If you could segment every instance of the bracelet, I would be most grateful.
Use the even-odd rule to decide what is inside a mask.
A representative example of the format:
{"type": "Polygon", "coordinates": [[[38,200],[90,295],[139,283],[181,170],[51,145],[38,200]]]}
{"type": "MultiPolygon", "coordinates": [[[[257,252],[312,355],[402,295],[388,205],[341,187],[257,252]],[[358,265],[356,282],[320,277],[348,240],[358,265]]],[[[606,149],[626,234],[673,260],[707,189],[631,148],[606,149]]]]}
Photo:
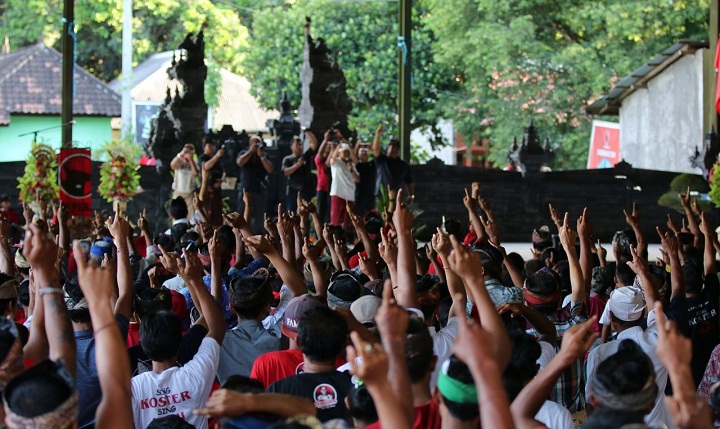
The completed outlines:
{"type": "Polygon", "coordinates": [[[128,252],[128,248],[126,247],[116,247],[116,253],[127,252],[128,252]]]}
{"type": "Polygon", "coordinates": [[[45,287],[47,288],[42,288],[38,290],[39,294],[42,296],[48,294],[59,294],[64,295],[65,293],[63,289],[62,288],[50,287],[45,287]]]}
{"type": "Polygon", "coordinates": [[[111,327],[117,323],[116,321],[112,321],[102,326],[95,330],[94,329],[93,336],[94,336],[98,334],[107,328],[111,327]]]}

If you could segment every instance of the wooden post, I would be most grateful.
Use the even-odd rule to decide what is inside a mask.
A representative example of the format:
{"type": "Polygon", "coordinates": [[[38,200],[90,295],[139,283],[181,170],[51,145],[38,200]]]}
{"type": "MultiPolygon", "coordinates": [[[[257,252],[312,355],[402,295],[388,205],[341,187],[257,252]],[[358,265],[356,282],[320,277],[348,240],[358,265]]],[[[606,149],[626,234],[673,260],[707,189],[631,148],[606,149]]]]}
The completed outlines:
{"type": "Polygon", "coordinates": [[[399,71],[398,78],[399,86],[398,90],[399,136],[401,147],[401,158],[410,163],[410,144],[411,98],[412,91],[411,84],[411,33],[412,23],[411,12],[412,0],[399,0],[399,26],[398,49],[398,57],[399,71]]]}
{"type": "Polygon", "coordinates": [[[67,148],[72,148],[72,133],[74,86],[74,0],[64,0],[63,22],[62,45],[62,98],[61,113],[62,135],[62,147],[67,148]]]}

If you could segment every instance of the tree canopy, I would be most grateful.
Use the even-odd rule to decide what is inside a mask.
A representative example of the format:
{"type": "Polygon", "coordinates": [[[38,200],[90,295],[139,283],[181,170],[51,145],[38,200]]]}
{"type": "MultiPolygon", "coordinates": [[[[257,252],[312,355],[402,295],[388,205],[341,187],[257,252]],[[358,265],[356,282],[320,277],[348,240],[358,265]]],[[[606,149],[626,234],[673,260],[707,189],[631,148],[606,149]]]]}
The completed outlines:
{"type": "Polygon", "coordinates": [[[493,150],[491,159],[501,163],[514,135],[520,137],[523,126],[533,119],[543,138],[547,135],[558,148],[557,167],[583,168],[586,162],[591,118],[584,114],[582,108],[608,90],[612,84],[680,39],[706,40],[710,0],[652,0],[638,1],[616,0],[595,1],[583,0],[523,0],[508,2],[492,0],[428,0],[430,13],[425,17],[425,24],[436,34],[437,42],[433,45],[437,61],[453,67],[463,89],[453,118],[464,134],[480,133],[489,138],[493,150]]]}
{"type": "MultiPolygon", "coordinates": [[[[312,17],[311,33],[317,38],[324,38],[347,79],[348,94],[353,104],[349,124],[363,140],[371,139],[378,124],[382,122],[389,134],[396,131],[398,50],[397,41],[398,7],[397,2],[375,1],[357,2],[351,1],[341,2],[329,0],[300,0],[277,6],[255,11],[246,57],[243,62],[246,75],[252,83],[252,91],[263,106],[275,107],[285,90],[292,105],[299,106],[301,98],[300,70],[302,66],[303,37],[305,16],[312,17]]],[[[456,90],[458,86],[450,69],[436,62],[432,47],[434,42],[432,33],[423,25],[426,9],[423,0],[415,2],[413,10],[414,23],[412,60],[413,68],[413,128],[436,125],[438,119],[443,117],[442,92],[456,90]]]]}

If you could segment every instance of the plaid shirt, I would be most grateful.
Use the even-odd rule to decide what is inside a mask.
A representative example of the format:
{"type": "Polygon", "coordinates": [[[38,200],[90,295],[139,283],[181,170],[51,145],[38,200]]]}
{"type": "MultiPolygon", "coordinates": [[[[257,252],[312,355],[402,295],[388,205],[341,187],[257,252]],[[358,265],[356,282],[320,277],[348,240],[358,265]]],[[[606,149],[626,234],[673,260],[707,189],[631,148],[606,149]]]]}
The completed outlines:
{"type": "MultiPolygon", "coordinates": [[[[581,359],[578,359],[567,369],[562,372],[553,390],[552,400],[568,408],[572,414],[585,408],[583,363],[581,359]]],[[[563,335],[572,326],[582,323],[588,319],[586,312],[585,306],[583,302],[574,301],[568,306],[554,314],[548,315],[548,317],[555,325],[557,334],[556,335],[557,341],[555,347],[556,352],[559,352],[563,335]]],[[[532,328],[527,330],[528,333],[538,338],[540,334],[532,328]]]]}

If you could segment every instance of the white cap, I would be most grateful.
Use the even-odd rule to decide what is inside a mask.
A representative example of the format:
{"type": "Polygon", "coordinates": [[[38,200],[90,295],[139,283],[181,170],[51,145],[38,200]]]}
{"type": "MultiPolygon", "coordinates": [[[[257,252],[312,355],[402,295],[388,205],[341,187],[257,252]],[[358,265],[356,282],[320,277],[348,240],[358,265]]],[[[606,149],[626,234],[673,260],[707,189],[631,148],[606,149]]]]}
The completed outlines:
{"type": "Polygon", "coordinates": [[[646,303],[641,291],[633,287],[622,287],[614,290],[608,302],[609,310],[614,316],[623,321],[634,321],[639,319],[643,314],[646,307],[646,303]]]}
{"type": "Polygon", "coordinates": [[[350,307],[350,310],[354,317],[361,323],[374,323],[374,317],[382,303],[383,300],[373,295],[365,295],[354,301],[350,307]]]}
{"type": "Polygon", "coordinates": [[[348,151],[352,150],[351,149],[348,143],[343,143],[339,146],[338,150],[341,152],[346,150],[348,151]]]}

